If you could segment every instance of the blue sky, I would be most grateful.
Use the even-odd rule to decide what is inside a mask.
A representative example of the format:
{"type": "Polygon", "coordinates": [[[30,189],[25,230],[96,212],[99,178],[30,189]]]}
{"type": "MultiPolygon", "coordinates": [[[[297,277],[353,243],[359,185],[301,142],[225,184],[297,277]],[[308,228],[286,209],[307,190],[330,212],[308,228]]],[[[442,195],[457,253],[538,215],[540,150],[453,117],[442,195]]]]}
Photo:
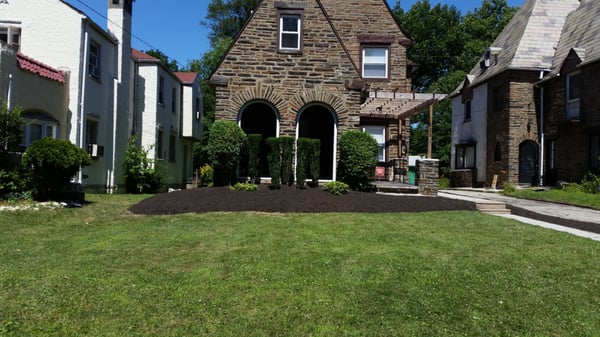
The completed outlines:
{"type": "MultiPolygon", "coordinates": [[[[133,25],[133,47],[141,50],[158,49],[173,59],[177,60],[180,65],[186,65],[188,60],[199,59],[210,46],[207,38],[208,30],[200,22],[205,19],[208,4],[210,0],[138,0],[134,2],[133,25]]],[[[64,0],[87,14],[98,24],[106,28],[106,0],[64,0]]],[[[481,0],[429,0],[433,7],[438,3],[456,6],[464,14],[481,6],[481,0]]],[[[418,0],[401,0],[401,6],[407,11],[418,0]]],[[[525,0],[508,0],[508,4],[512,6],[521,6],[525,0]]],[[[396,4],[396,0],[387,0],[392,7],[396,4]]]]}

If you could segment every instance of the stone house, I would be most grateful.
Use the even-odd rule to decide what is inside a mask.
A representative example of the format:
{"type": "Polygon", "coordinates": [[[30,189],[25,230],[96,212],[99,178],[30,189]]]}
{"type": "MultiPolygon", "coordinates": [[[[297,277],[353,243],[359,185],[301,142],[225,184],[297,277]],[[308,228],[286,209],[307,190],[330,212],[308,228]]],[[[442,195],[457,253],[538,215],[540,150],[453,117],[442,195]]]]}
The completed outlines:
{"type": "Polygon", "coordinates": [[[380,145],[379,163],[386,168],[386,180],[402,180],[407,177],[401,166],[407,164],[410,129],[409,118],[443,97],[411,93],[411,71],[415,65],[405,55],[412,42],[403,31],[384,0],[361,0],[346,2],[331,0],[316,0],[288,1],[261,0],[210,79],[210,83],[216,87],[216,118],[236,121],[246,133],[257,133],[267,137],[291,136],[321,139],[321,180],[336,180],[337,140],[341,134],[349,130],[363,130],[371,134],[380,145]]]}
{"type": "MultiPolygon", "coordinates": [[[[493,186],[505,183],[536,185],[544,175],[540,161],[540,94],[536,84],[553,70],[556,48],[560,41],[568,14],[577,9],[581,3],[577,0],[527,0],[487,50],[462,83],[450,96],[452,100],[452,131],[451,186],[493,186]]],[[[554,99],[546,96],[545,101],[554,99]]]]}
{"type": "MultiPolygon", "coordinates": [[[[12,73],[12,103],[24,107],[23,115],[31,122],[44,121],[50,128],[42,128],[42,134],[38,136],[37,128],[27,127],[25,140],[49,136],[68,140],[89,152],[92,157],[92,164],[81,171],[75,180],[84,185],[87,190],[113,192],[125,184],[122,169],[124,155],[131,135],[157,129],[157,125],[145,124],[139,120],[148,111],[161,111],[160,102],[143,100],[159,90],[159,77],[143,78],[135,71],[144,67],[146,61],[132,56],[131,41],[133,0],[107,0],[107,29],[102,28],[83,12],[60,0],[0,1],[0,40],[3,46],[10,45],[28,62],[37,62],[62,73],[64,77],[64,93],[58,93],[61,101],[51,108],[41,107],[43,96],[33,90],[37,87],[31,76],[25,76],[20,72],[12,73]]],[[[175,135],[175,158],[168,163],[167,184],[179,187],[184,186],[192,170],[193,160],[190,142],[200,139],[201,120],[197,118],[201,93],[196,79],[184,83],[174,73],[164,77],[174,80],[168,84],[176,87],[174,98],[171,91],[166,93],[165,100],[175,100],[177,123],[169,121],[164,132],[165,140],[175,135]]],[[[13,62],[3,57],[0,61],[2,69],[11,68],[4,62],[13,62]]],[[[162,115],[174,116],[169,103],[168,111],[162,115]]],[[[1,91],[0,98],[6,101],[5,91],[1,91]]]]}

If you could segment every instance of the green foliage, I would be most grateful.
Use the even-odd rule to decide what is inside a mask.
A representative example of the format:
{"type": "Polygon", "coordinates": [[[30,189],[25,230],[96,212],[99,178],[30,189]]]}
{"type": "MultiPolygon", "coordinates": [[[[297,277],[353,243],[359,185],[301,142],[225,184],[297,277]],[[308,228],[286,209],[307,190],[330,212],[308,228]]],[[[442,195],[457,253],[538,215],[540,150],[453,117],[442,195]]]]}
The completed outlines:
{"type": "Polygon", "coordinates": [[[305,138],[299,138],[297,141],[297,159],[296,168],[296,184],[298,188],[305,188],[306,179],[310,165],[310,154],[312,146],[311,139],[305,138]]]}
{"type": "Polygon", "coordinates": [[[440,189],[446,189],[450,188],[450,179],[447,177],[441,177],[439,178],[438,187],[440,189]]]}
{"type": "Polygon", "coordinates": [[[246,135],[240,127],[234,122],[226,120],[221,120],[213,123],[210,132],[209,140],[206,149],[214,170],[214,183],[216,186],[231,185],[235,183],[236,179],[236,169],[241,153],[242,147],[246,140],[246,135]]]}
{"type": "Polygon", "coordinates": [[[0,168],[9,168],[8,154],[17,150],[22,139],[23,133],[24,121],[21,115],[21,111],[20,107],[15,107],[9,111],[6,104],[7,103],[0,102],[0,168]]]}
{"type": "Polygon", "coordinates": [[[200,169],[199,179],[199,183],[201,187],[212,187],[213,185],[213,176],[214,172],[213,167],[208,164],[204,164],[200,169]]]}
{"type": "Polygon", "coordinates": [[[350,188],[348,184],[338,181],[333,181],[331,182],[324,183],[323,190],[337,196],[345,194],[349,192],[350,188]]]}
{"type": "Polygon", "coordinates": [[[141,148],[136,145],[136,137],[132,136],[129,141],[129,146],[125,153],[123,165],[124,175],[126,183],[126,193],[154,193],[163,185],[164,177],[164,173],[161,167],[160,161],[156,160],[152,160],[148,158],[148,150],[141,148]]]}
{"type": "Polygon", "coordinates": [[[584,177],[580,183],[582,191],[586,193],[595,194],[600,193],[600,175],[597,175],[591,172],[587,172],[584,177]]]}
{"type": "Polygon", "coordinates": [[[503,189],[502,193],[506,195],[510,195],[517,191],[517,187],[510,183],[506,182],[502,185],[503,189]]]}
{"type": "Polygon", "coordinates": [[[368,186],[370,178],[373,174],[377,165],[378,145],[374,138],[364,132],[353,130],[342,134],[339,141],[339,162],[338,169],[340,180],[347,183],[353,189],[361,189],[368,186]]]}
{"type": "Polygon", "coordinates": [[[239,183],[239,182],[232,186],[230,186],[231,191],[232,190],[239,191],[246,191],[248,192],[253,191],[257,191],[259,187],[258,185],[250,183],[239,183]]]}
{"type": "Polygon", "coordinates": [[[311,139],[310,142],[309,165],[309,172],[312,182],[312,187],[318,187],[319,183],[320,169],[320,139],[311,139]]]}
{"type": "Polygon", "coordinates": [[[284,137],[279,137],[281,144],[281,174],[282,184],[290,186],[292,185],[294,180],[293,169],[293,155],[295,138],[287,136],[282,136],[284,137]]]}
{"type": "Polygon", "coordinates": [[[282,143],[279,138],[273,137],[269,137],[266,141],[268,152],[267,157],[270,175],[271,175],[271,181],[270,188],[278,189],[281,185],[281,174],[282,162],[281,158],[282,148],[282,143]]]}
{"type": "Polygon", "coordinates": [[[167,67],[170,71],[175,72],[179,71],[179,66],[176,59],[171,59],[165,54],[161,51],[157,49],[150,49],[150,50],[143,52],[158,59],[167,67]]]}
{"type": "Polygon", "coordinates": [[[24,165],[28,167],[31,171],[33,184],[36,191],[35,199],[39,200],[46,200],[50,198],[55,198],[81,168],[90,164],[91,160],[87,152],[68,141],[50,138],[45,138],[34,142],[28,147],[22,159],[24,165]]]}
{"type": "Polygon", "coordinates": [[[222,38],[235,38],[239,33],[251,14],[261,0],[211,0],[208,4],[208,8],[205,21],[201,21],[203,25],[209,28],[209,38],[213,48],[222,38]]]}
{"type": "Polygon", "coordinates": [[[32,193],[29,191],[32,187],[31,176],[30,172],[23,167],[23,165],[18,165],[8,169],[0,169],[0,199],[11,199],[10,195],[25,193],[32,193]]]}
{"type": "Polygon", "coordinates": [[[249,134],[247,137],[248,163],[248,174],[250,178],[251,182],[256,182],[258,176],[260,178],[260,173],[261,145],[263,137],[261,134],[249,134]]]}

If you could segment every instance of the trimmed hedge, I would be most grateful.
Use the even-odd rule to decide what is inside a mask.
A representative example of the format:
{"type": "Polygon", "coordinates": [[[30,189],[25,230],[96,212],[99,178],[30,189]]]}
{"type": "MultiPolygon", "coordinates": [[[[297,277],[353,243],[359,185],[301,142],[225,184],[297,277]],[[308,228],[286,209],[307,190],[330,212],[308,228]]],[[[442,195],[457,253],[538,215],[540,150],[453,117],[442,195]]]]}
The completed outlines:
{"type": "Polygon", "coordinates": [[[233,185],[237,179],[236,170],[240,157],[242,147],[246,139],[246,134],[235,122],[226,120],[215,121],[210,130],[210,135],[206,149],[213,166],[214,172],[214,186],[233,185]]]}
{"type": "Polygon", "coordinates": [[[340,138],[339,143],[339,160],[338,171],[340,180],[347,183],[353,189],[366,189],[369,185],[369,181],[375,170],[377,163],[377,156],[379,151],[377,142],[371,135],[361,131],[354,130],[343,133],[340,138]]]}

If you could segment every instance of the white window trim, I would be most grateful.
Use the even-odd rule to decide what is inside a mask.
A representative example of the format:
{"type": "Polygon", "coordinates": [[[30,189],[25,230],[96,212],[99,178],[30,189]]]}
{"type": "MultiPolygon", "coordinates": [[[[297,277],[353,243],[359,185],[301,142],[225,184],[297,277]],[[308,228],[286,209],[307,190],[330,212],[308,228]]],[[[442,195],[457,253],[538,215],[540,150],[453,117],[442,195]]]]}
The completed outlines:
{"type": "Polygon", "coordinates": [[[386,154],[386,126],[380,125],[367,125],[363,126],[362,130],[367,133],[377,141],[378,146],[380,150],[377,157],[378,162],[385,162],[386,154]],[[381,132],[382,142],[380,142],[370,131],[369,133],[369,129],[374,130],[374,129],[381,130],[381,132]]]}
{"type": "Polygon", "coordinates": [[[364,46],[362,49],[362,63],[361,68],[363,78],[372,79],[380,79],[384,80],[389,78],[389,46],[364,46]],[[385,65],[385,76],[367,76],[365,73],[365,67],[371,64],[376,65],[380,65],[383,63],[378,63],[366,62],[367,58],[366,55],[366,51],[373,49],[378,49],[386,51],[384,56],[385,60],[384,67],[385,65]]]}
{"type": "Polygon", "coordinates": [[[302,14],[295,14],[281,13],[279,20],[279,49],[285,51],[300,51],[302,32],[302,14]],[[293,17],[297,18],[298,31],[283,31],[284,24],[283,22],[285,17],[293,17]],[[294,47],[283,47],[283,34],[293,35],[297,35],[297,45],[294,47]]]}
{"type": "Polygon", "coordinates": [[[6,29],[7,39],[6,43],[9,45],[20,46],[21,36],[21,28],[20,23],[8,22],[0,22],[0,28],[5,29],[6,29]],[[17,37],[17,41],[15,43],[14,39],[15,35],[17,37]]]}

